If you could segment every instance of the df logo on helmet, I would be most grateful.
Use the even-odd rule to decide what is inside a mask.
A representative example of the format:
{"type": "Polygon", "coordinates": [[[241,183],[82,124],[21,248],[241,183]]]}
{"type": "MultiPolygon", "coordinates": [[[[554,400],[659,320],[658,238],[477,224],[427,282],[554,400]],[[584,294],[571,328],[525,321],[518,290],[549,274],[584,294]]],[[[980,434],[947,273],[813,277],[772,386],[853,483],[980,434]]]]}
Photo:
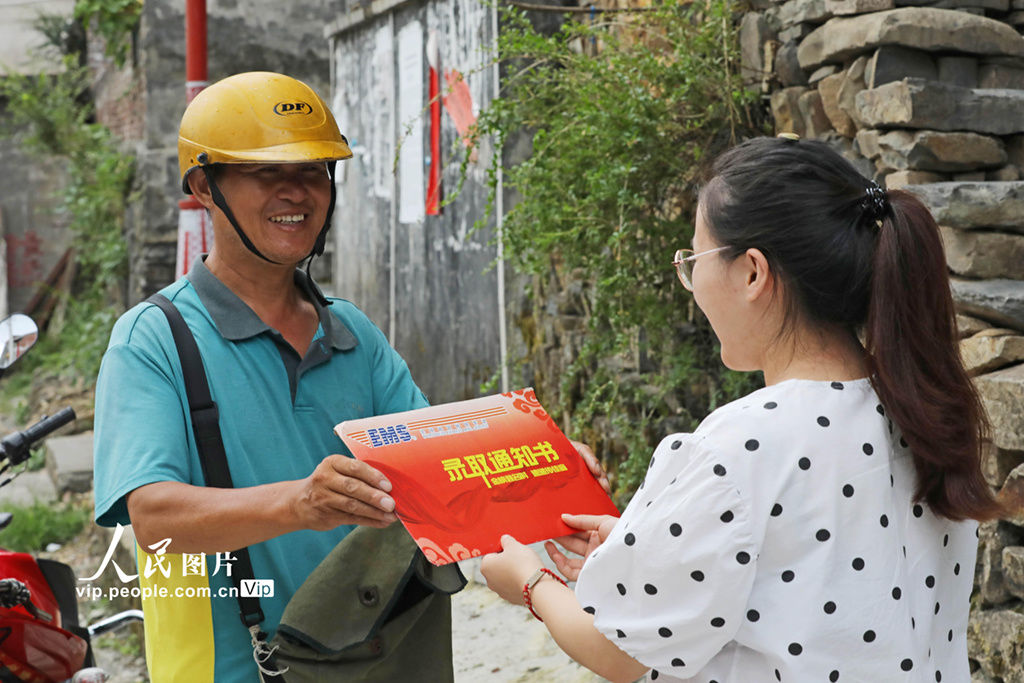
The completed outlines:
{"type": "Polygon", "coordinates": [[[276,114],[284,116],[300,114],[308,114],[312,113],[312,107],[304,101],[297,101],[295,102],[280,102],[276,104],[273,110],[276,114]]]}

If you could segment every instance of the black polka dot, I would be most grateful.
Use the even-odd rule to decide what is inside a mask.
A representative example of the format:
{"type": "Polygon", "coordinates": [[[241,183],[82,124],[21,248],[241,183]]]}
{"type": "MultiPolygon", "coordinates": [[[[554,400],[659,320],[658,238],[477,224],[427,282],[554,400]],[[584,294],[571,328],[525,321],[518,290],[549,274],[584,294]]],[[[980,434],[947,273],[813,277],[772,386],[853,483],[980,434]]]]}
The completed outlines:
{"type": "Polygon", "coordinates": [[[907,658],[902,660],[900,666],[903,671],[910,671],[913,667],[913,663],[911,659],[907,658]]]}
{"type": "Polygon", "coordinates": [[[869,455],[869,456],[873,454],[873,446],[869,443],[864,443],[862,447],[863,452],[867,455],[869,455]]]}
{"type": "Polygon", "coordinates": [[[876,410],[879,414],[884,416],[885,415],[885,411],[882,405],[880,404],[876,406],[876,410]]]}
{"type": "Polygon", "coordinates": [[[960,564],[956,563],[954,567],[954,575],[959,575],[960,571],[960,564]]]}
{"type": "Polygon", "coordinates": [[[652,584],[644,584],[644,590],[647,594],[651,595],[655,595],[658,591],[657,587],[652,584]]]}
{"type": "Polygon", "coordinates": [[[682,444],[683,443],[679,440],[675,440],[677,441],[673,441],[671,445],[671,449],[675,450],[679,448],[682,444]]]}
{"type": "Polygon", "coordinates": [[[936,602],[934,609],[934,614],[938,614],[940,610],[940,603],[938,602],[936,602]]]}
{"type": "Polygon", "coordinates": [[[626,634],[621,630],[617,629],[616,634],[618,638],[625,638],[626,634]]]}
{"type": "Polygon", "coordinates": [[[714,473],[718,476],[724,476],[726,473],[726,468],[720,464],[716,464],[713,469],[714,473]]]}
{"type": "Polygon", "coordinates": [[[699,582],[703,581],[705,577],[702,571],[698,570],[694,570],[690,575],[692,579],[699,582]]]}
{"type": "Polygon", "coordinates": [[[811,464],[810,460],[806,457],[801,457],[798,462],[798,466],[803,470],[807,470],[810,468],[811,464]]]}
{"type": "Polygon", "coordinates": [[[947,634],[947,640],[948,642],[952,642],[953,636],[953,631],[951,630],[949,630],[947,634]]]}
{"type": "Polygon", "coordinates": [[[923,514],[923,507],[919,504],[915,504],[912,510],[914,517],[920,518],[923,514]]]}
{"type": "Polygon", "coordinates": [[[864,559],[857,557],[852,561],[852,565],[853,569],[859,571],[863,569],[865,565],[864,559]]]}
{"type": "Polygon", "coordinates": [[[734,516],[733,512],[729,509],[720,516],[721,521],[725,523],[729,523],[733,520],[734,516]]]}
{"type": "Polygon", "coordinates": [[[763,407],[769,410],[774,409],[779,405],[775,402],[771,401],[766,403],[765,403],[763,407]]]}
{"type": "Polygon", "coordinates": [[[848,498],[854,496],[854,488],[851,484],[847,484],[843,486],[842,492],[844,496],[848,498]]]}
{"type": "Polygon", "coordinates": [[[829,675],[829,682],[834,683],[839,680],[840,675],[838,670],[832,670],[829,675]]]}
{"type": "Polygon", "coordinates": [[[929,588],[933,588],[935,584],[935,580],[934,576],[930,575],[926,577],[925,581],[925,585],[929,588]]]}
{"type": "Polygon", "coordinates": [[[906,558],[907,556],[906,548],[904,544],[902,547],[902,552],[904,557],[906,558]]]}
{"type": "Polygon", "coordinates": [[[740,551],[736,556],[737,562],[744,565],[748,563],[751,559],[749,554],[744,551],[740,551]]]}
{"type": "Polygon", "coordinates": [[[908,444],[905,439],[901,436],[899,440],[899,443],[901,447],[906,448],[908,447],[908,444]]]}
{"type": "Polygon", "coordinates": [[[894,478],[892,474],[890,474],[890,486],[893,487],[894,487],[894,478]]]}
{"type": "Polygon", "coordinates": [[[830,425],[830,421],[827,417],[823,416],[819,416],[817,419],[817,423],[822,427],[827,427],[830,425]]]}
{"type": "Polygon", "coordinates": [[[595,607],[591,606],[585,606],[584,608],[583,606],[583,611],[589,614],[593,615],[597,612],[596,611],[595,607]]]}
{"type": "Polygon", "coordinates": [[[725,619],[720,617],[716,617],[711,619],[710,623],[712,627],[719,628],[723,627],[725,623],[725,619]]]}
{"type": "Polygon", "coordinates": [[[887,515],[883,514],[881,516],[879,521],[882,527],[887,527],[889,522],[888,523],[888,519],[887,515]]]}
{"type": "Polygon", "coordinates": [[[836,604],[832,601],[827,601],[823,607],[823,611],[827,614],[833,614],[836,610],[836,604]]]}
{"type": "Polygon", "coordinates": [[[832,382],[830,386],[834,389],[838,390],[842,390],[844,389],[844,385],[840,382],[832,382]]]}
{"type": "Polygon", "coordinates": [[[660,627],[658,630],[659,635],[662,637],[667,638],[672,636],[672,632],[669,628],[665,627],[660,627]]]}
{"type": "Polygon", "coordinates": [[[774,672],[776,679],[781,682],[781,675],[778,669],[775,669],[774,672]]]}
{"type": "Polygon", "coordinates": [[[682,527],[677,523],[672,523],[669,529],[672,536],[678,537],[682,531],[682,527]]]}
{"type": "Polygon", "coordinates": [[[912,617],[911,620],[911,625],[912,629],[916,629],[916,623],[915,618],[912,617]]]}
{"type": "Polygon", "coordinates": [[[876,636],[875,632],[872,630],[866,630],[863,635],[863,640],[869,643],[874,641],[876,636]]]}
{"type": "Polygon", "coordinates": [[[830,539],[830,532],[825,529],[820,529],[815,533],[815,538],[820,542],[824,542],[830,539]]]}
{"type": "Polygon", "coordinates": [[[630,532],[625,535],[624,539],[624,543],[628,546],[634,545],[636,539],[634,534],[630,532]]]}
{"type": "Polygon", "coordinates": [[[791,570],[786,570],[782,572],[781,577],[783,582],[791,582],[795,577],[795,573],[791,570]]]}
{"type": "Polygon", "coordinates": [[[802,653],[802,646],[798,643],[794,642],[789,644],[788,650],[791,655],[797,656],[802,653]]]}
{"type": "Polygon", "coordinates": [[[746,450],[751,451],[756,451],[759,447],[759,443],[756,439],[751,439],[745,442],[745,446],[746,450]]]}
{"type": "Polygon", "coordinates": [[[943,547],[949,546],[948,545],[949,539],[949,535],[947,534],[945,535],[944,536],[943,543],[943,547]]]}
{"type": "Polygon", "coordinates": [[[751,609],[747,613],[747,619],[752,622],[755,622],[759,620],[760,616],[759,611],[751,609]]]}
{"type": "Polygon", "coordinates": [[[940,683],[942,679],[941,671],[937,670],[935,673],[935,682],[940,683]]]}
{"type": "Polygon", "coordinates": [[[682,659],[678,658],[673,658],[671,661],[671,665],[674,667],[681,667],[685,666],[685,662],[682,659]]]}
{"type": "Polygon", "coordinates": [[[898,600],[901,598],[902,593],[900,588],[895,586],[892,590],[891,594],[893,598],[893,599],[898,600]]]}
{"type": "Polygon", "coordinates": [[[618,589],[619,594],[623,596],[626,595],[626,588],[622,583],[621,583],[616,584],[617,591],[618,589]]]}
{"type": "Polygon", "coordinates": [[[656,670],[651,670],[650,680],[656,680],[658,679],[660,675],[658,671],[656,670]]]}
{"type": "Polygon", "coordinates": [[[776,517],[782,514],[783,508],[779,503],[775,503],[770,513],[772,517],[776,517]]]}

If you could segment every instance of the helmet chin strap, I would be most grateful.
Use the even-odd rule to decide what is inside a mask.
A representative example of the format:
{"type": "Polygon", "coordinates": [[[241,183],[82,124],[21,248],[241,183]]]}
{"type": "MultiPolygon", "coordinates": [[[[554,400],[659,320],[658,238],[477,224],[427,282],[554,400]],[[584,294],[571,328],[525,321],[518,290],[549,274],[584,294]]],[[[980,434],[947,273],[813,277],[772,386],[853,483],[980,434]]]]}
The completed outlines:
{"type": "Polygon", "coordinates": [[[201,168],[207,180],[214,203],[226,216],[242,243],[249,251],[270,264],[283,265],[268,258],[259,251],[242,230],[236,220],[222,193],[216,183],[212,172],[210,166],[204,165],[201,168]]]}
{"type": "Polygon", "coordinates": [[[330,229],[333,214],[336,203],[336,186],[335,181],[336,161],[328,161],[327,165],[330,182],[330,200],[324,224],[310,253],[307,258],[306,273],[313,292],[322,306],[327,307],[329,303],[314,282],[310,271],[313,258],[322,255],[325,249],[327,233],[330,229]]]}
{"type": "MultiPolygon", "coordinates": [[[[240,227],[217,184],[210,166],[204,164],[201,168],[207,180],[214,203],[226,216],[242,243],[249,251],[265,261],[277,265],[284,265],[268,258],[259,251],[240,227]]],[[[315,243],[307,258],[306,273],[313,280],[309,272],[312,261],[315,256],[320,256],[325,252],[327,234],[330,230],[332,218],[336,202],[336,186],[335,181],[336,161],[328,161],[327,166],[330,183],[330,199],[324,223],[318,235],[315,243]]],[[[318,293],[318,299],[323,296],[318,293]]],[[[327,301],[321,301],[325,306],[327,301]]]]}

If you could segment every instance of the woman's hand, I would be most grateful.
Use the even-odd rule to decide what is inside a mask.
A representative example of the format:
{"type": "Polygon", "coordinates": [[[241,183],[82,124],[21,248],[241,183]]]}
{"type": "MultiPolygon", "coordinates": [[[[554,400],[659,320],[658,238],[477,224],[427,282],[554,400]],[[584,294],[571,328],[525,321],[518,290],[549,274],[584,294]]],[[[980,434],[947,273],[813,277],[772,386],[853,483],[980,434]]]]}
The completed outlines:
{"type": "Polygon", "coordinates": [[[607,494],[610,494],[610,483],[599,461],[591,448],[587,445],[581,442],[570,440],[570,442],[584,461],[592,475],[607,494]]]}
{"type": "Polygon", "coordinates": [[[522,592],[525,584],[532,574],[543,565],[537,553],[508,534],[501,537],[502,551],[484,556],[481,563],[481,570],[487,582],[488,587],[509,603],[524,605],[522,592]]]}
{"type": "Polygon", "coordinates": [[[545,544],[545,549],[560,572],[568,581],[575,581],[588,557],[609,536],[619,518],[609,515],[580,515],[562,514],[562,520],[569,526],[579,530],[577,533],[555,539],[561,545],[570,552],[580,556],[571,558],[559,551],[556,545],[549,541],[545,544]]]}

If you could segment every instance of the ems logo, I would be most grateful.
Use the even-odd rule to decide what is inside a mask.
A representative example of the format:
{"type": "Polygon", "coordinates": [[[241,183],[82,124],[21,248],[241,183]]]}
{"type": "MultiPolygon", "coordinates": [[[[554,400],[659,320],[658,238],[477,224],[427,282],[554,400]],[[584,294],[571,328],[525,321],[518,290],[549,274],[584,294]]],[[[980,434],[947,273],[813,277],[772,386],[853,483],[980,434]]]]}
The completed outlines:
{"type": "Polygon", "coordinates": [[[384,445],[397,444],[415,440],[415,438],[410,434],[407,426],[403,424],[379,428],[371,428],[367,430],[372,446],[376,448],[384,445]]]}
{"type": "Polygon", "coordinates": [[[312,107],[307,103],[300,101],[294,102],[280,102],[275,105],[274,112],[279,115],[285,116],[299,114],[308,114],[312,113],[312,107]]]}

